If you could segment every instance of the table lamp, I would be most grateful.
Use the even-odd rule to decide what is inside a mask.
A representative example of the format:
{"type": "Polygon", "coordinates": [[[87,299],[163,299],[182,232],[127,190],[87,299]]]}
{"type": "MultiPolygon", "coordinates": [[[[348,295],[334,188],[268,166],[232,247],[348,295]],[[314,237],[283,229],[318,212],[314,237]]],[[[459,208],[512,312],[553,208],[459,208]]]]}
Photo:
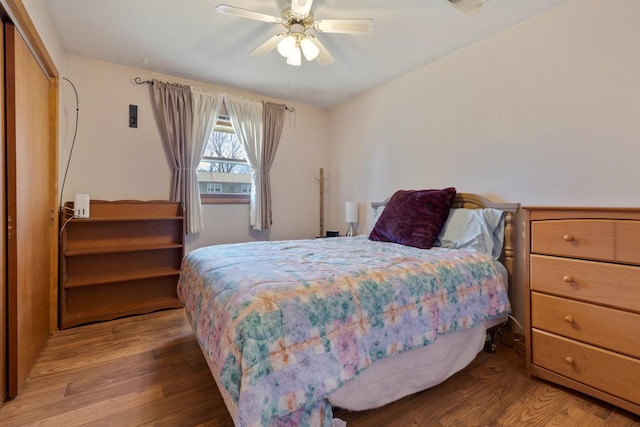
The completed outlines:
{"type": "Polygon", "coordinates": [[[345,236],[357,236],[356,230],[354,224],[358,222],[358,206],[357,202],[353,201],[345,201],[345,222],[349,223],[349,228],[345,236]]]}

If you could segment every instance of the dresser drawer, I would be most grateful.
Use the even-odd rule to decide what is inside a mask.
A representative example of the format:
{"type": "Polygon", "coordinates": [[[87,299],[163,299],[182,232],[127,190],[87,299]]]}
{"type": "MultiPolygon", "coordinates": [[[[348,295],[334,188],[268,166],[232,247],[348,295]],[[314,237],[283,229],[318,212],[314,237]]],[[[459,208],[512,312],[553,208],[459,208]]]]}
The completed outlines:
{"type": "Polygon", "coordinates": [[[610,220],[580,219],[571,219],[567,220],[531,221],[531,253],[582,258],[600,260],[614,260],[615,254],[615,221],[610,220]]]}
{"type": "Polygon", "coordinates": [[[530,286],[531,290],[592,302],[633,311],[640,313],[640,267],[560,258],[537,255],[530,255],[530,286]]]}
{"type": "Polygon", "coordinates": [[[624,221],[616,221],[616,260],[621,262],[640,265],[640,221],[630,220],[624,221]]]}
{"type": "Polygon", "coordinates": [[[561,375],[636,404],[640,404],[640,361],[635,359],[545,332],[533,328],[532,333],[532,363],[561,375]]]}
{"type": "Polygon", "coordinates": [[[536,328],[629,355],[636,358],[640,358],[640,334],[638,330],[640,323],[640,315],[628,312],[532,292],[531,297],[531,312],[532,326],[536,328]]]}

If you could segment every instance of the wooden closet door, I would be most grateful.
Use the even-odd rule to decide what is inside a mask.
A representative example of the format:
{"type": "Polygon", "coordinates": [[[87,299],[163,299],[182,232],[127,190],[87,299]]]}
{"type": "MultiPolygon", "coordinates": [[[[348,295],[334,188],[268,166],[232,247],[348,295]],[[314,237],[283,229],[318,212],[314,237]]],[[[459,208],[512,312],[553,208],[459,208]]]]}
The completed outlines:
{"type": "Polygon", "coordinates": [[[53,150],[51,121],[54,116],[51,109],[49,79],[15,27],[5,23],[6,134],[6,170],[8,303],[8,392],[10,397],[18,394],[52,329],[51,320],[51,290],[56,284],[51,282],[52,241],[56,236],[53,211],[55,204],[55,154],[53,150]]]}

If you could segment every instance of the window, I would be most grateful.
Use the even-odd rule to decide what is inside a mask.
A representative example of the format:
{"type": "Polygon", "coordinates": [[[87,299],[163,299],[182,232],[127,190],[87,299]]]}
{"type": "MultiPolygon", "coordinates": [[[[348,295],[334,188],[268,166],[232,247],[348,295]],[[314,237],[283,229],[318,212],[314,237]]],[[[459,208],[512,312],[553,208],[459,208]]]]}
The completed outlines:
{"type": "Polygon", "coordinates": [[[208,182],[207,185],[207,193],[222,193],[222,184],[220,183],[212,182],[208,182]]]}
{"type": "Polygon", "coordinates": [[[249,203],[249,196],[252,188],[251,175],[251,169],[247,163],[244,150],[235,133],[228,117],[220,115],[205,148],[204,154],[197,171],[202,203],[249,203]]]}

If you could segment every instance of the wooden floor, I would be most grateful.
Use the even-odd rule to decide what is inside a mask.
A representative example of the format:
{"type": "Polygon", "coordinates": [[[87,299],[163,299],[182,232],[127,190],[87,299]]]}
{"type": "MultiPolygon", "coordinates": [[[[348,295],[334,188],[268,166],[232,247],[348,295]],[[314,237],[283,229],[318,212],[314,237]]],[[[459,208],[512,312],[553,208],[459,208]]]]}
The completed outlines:
{"type": "MultiPolygon", "coordinates": [[[[229,426],[233,425],[182,310],[171,310],[162,312],[65,330],[50,338],[48,345],[35,365],[22,394],[0,407],[0,426],[42,425],[57,426],[92,425],[101,426],[128,426],[143,425],[166,426],[229,426]]],[[[496,354],[481,353],[470,366],[435,388],[408,397],[377,410],[362,412],[336,411],[335,415],[348,422],[348,427],[369,426],[592,426],[640,426],[640,419],[634,415],[589,397],[537,380],[527,379],[524,374],[524,361],[513,349],[499,345],[496,354]]]]}

